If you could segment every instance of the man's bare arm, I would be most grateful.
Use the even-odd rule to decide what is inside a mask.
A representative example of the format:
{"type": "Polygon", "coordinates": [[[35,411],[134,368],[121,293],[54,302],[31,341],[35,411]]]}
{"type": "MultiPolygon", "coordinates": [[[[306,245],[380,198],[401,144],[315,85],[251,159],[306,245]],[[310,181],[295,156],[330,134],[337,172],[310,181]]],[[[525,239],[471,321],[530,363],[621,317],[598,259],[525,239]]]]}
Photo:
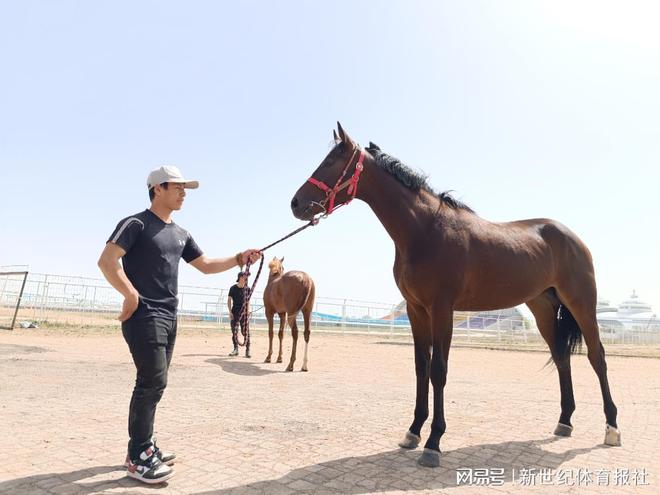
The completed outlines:
{"type": "Polygon", "coordinates": [[[225,258],[210,258],[205,255],[202,255],[191,261],[190,264],[204,274],[211,274],[223,272],[237,266],[244,266],[249,259],[253,263],[261,257],[261,253],[257,250],[251,249],[252,250],[247,250],[234,256],[225,258]]]}
{"type": "Polygon", "coordinates": [[[127,320],[134,313],[138,306],[139,300],[139,295],[136,289],[128,279],[119,261],[119,260],[125,253],[124,249],[112,242],[108,242],[105,247],[98,261],[98,265],[107,281],[119,292],[124,296],[124,300],[122,310],[118,318],[121,322],[127,320]]]}

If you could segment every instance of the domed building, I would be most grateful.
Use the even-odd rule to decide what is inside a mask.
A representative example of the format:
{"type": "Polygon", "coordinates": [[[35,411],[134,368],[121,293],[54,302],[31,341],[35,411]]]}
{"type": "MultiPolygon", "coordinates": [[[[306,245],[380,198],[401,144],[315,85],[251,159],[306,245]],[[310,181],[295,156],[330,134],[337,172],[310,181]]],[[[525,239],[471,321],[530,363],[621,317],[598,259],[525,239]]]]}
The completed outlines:
{"type": "Polygon", "coordinates": [[[652,331],[660,331],[660,320],[650,304],[645,302],[640,299],[634,289],[631,296],[619,304],[616,308],[609,305],[609,301],[599,300],[597,310],[597,319],[601,329],[606,332],[611,332],[623,330],[652,331]]]}

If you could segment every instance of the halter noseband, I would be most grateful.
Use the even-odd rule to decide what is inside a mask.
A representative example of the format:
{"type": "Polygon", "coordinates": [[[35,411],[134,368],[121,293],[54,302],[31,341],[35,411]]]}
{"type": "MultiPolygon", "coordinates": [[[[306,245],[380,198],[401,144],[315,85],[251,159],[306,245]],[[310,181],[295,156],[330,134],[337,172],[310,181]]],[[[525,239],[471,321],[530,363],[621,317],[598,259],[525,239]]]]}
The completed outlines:
{"type": "Polygon", "coordinates": [[[358,146],[354,151],[336,182],[334,187],[330,188],[327,184],[312,177],[306,180],[325,192],[326,198],[318,204],[325,210],[324,216],[330,215],[335,208],[346,205],[353,200],[357,192],[357,188],[360,175],[363,169],[363,164],[365,156],[365,151],[358,146]],[[335,199],[336,195],[348,186],[348,200],[335,206],[335,199]],[[342,181],[358,153],[359,150],[359,157],[355,166],[355,170],[352,176],[342,183],[342,181]]]}

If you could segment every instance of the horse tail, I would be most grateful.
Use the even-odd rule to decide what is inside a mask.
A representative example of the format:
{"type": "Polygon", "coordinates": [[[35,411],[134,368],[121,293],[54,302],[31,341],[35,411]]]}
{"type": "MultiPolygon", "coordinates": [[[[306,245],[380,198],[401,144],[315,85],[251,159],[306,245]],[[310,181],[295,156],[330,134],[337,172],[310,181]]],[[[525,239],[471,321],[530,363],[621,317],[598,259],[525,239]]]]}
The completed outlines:
{"type": "Polygon", "coordinates": [[[560,303],[555,321],[555,330],[554,353],[558,362],[572,355],[581,348],[582,340],[582,333],[577,322],[571,312],[565,305],[560,303]]]}

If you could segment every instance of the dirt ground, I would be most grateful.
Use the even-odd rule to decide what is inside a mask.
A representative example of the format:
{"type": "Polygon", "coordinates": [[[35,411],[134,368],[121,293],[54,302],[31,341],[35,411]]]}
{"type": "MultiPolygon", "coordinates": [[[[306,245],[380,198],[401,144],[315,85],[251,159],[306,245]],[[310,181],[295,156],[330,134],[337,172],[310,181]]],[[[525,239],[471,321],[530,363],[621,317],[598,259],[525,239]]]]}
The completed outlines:
{"type": "MultiPolygon", "coordinates": [[[[228,332],[186,329],[180,332],[167,388],[158,410],[156,427],[159,445],[177,453],[176,474],[168,483],[154,489],[126,477],[121,465],[125,455],[127,410],[135,372],[128,350],[118,330],[19,329],[0,333],[0,494],[165,493],[169,494],[446,493],[659,493],[660,458],[656,453],[660,429],[660,359],[612,356],[607,359],[613,396],[618,408],[623,447],[604,447],[605,422],[597,379],[584,355],[573,358],[573,376],[577,408],[573,418],[574,436],[560,439],[552,435],[560,410],[557,372],[544,366],[549,354],[460,347],[452,349],[445,398],[447,431],[442,440],[441,467],[432,470],[415,464],[420,451],[403,451],[396,446],[412,420],[415,396],[413,349],[409,339],[380,336],[312,334],[309,373],[300,372],[302,345],[295,373],[284,372],[292,340],[286,337],[284,364],[263,364],[268,342],[264,333],[254,333],[253,359],[227,357],[231,342],[228,332]]],[[[428,436],[430,419],[422,432],[428,436]]]]}

